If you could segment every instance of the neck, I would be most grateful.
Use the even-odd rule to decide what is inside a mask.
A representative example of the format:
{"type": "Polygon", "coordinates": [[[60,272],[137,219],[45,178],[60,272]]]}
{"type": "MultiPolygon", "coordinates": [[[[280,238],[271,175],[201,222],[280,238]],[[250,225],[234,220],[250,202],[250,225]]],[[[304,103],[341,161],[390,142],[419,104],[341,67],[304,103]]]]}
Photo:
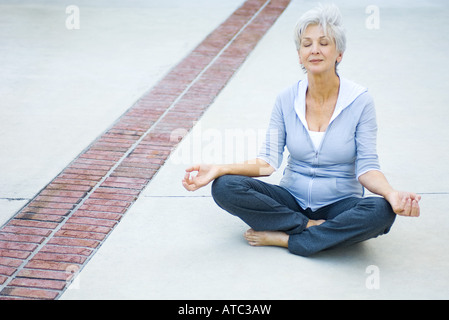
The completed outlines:
{"type": "Polygon", "coordinates": [[[340,83],[340,79],[336,73],[334,73],[330,76],[321,74],[315,75],[308,74],[308,87],[307,92],[311,98],[312,98],[316,101],[324,101],[328,99],[337,93],[338,94],[340,83]]]}

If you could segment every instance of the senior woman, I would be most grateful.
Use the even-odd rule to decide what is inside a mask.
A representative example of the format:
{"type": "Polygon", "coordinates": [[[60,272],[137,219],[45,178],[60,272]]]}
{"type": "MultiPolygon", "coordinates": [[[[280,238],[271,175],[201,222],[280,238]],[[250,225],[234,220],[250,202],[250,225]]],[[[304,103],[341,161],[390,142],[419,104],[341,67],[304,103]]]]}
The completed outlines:
{"type": "Polygon", "coordinates": [[[398,191],[393,188],[380,170],[376,148],[377,125],[373,100],[365,88],[339,76],[336,67],[342,60],[346,41],[338,8],[334,6],[326,6],[307,11],[300,19],[295,29],[295,40],[301,66],[305,70],[307,77],[279,94],[272,112],[266,139],[256,159],[237,164],[214,165],[202,164],[187,168],[183,183],[186,190],[193,191],[213,181],[212,194],[215,201],[221,208],[239,217],[251,227],[244,235],[249,244],[256,246],[270,245],[285,247],[293,254],[308,256],[326,249],[353,244],[387,233],[395,220],[396,215],[419,216],[419,195],[411,192],[398,191]],[[287,165],[279,185],[269,184],[254,177],[269,176],[280,167],[285,146],[290,154],[287,165]],[[364,198],[364,187],[376,195],[364,198]]]}

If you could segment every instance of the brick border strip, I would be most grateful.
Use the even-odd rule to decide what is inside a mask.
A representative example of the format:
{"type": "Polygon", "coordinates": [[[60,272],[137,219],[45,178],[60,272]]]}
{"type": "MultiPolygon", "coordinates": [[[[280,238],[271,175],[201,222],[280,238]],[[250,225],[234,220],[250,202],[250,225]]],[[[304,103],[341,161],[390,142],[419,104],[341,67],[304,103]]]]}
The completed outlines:
{"type": "Polygon", "coordinates": [[[289,4],[289,0],[248,0],[216,29],[186,57],[95,141],[0,229],[0,299],[58,299],[76,275],[91,258],[181,140],[171,138],[173,132],[188,132],[212,102],[263,36],[289,4]]]}

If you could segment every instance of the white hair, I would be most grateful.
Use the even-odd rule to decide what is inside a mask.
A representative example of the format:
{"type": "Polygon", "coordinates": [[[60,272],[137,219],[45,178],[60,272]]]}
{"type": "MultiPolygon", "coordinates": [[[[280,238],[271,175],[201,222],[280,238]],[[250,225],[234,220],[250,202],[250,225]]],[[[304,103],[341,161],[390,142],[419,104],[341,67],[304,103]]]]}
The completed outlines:
{"type": "Polygon", "coordinates": [[[325,35],[334,39],[338,53],[344,53],[346,46],[346,38],[345,31],[342,24],[342,19],[340,11],[336,5],[319,5],[319,6],[304,13],[298,21],[294,30],[294,38],[297,50],[299,50],[301,46],[302,35],[303,33],[309,25],[317,25],[321,26],[325,35]]]}

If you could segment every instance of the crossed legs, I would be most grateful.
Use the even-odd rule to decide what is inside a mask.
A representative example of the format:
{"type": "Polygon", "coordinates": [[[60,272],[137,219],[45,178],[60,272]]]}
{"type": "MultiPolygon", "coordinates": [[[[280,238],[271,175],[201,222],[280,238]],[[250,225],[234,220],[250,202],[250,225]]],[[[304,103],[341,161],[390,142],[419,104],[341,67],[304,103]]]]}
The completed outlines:
{"type": "Polygon", "coordinates": [[[292,253],[303,256],[309,256],[317,252],[334,247],[348,245],[369,239],[388,232],[396,216],[387,201],[380,197],[350,198],[342,200],[313,212],[309,209],[302,209],[291,194],[282,187],[266,183],[249,177],[233,175],[226,175],[214,180],[212,187],[212,194],[215,201],[221,208],[240,218],[251,227],[245,234],[245,239],[253,246],[270,245],[285,247],[292,253]]]}

